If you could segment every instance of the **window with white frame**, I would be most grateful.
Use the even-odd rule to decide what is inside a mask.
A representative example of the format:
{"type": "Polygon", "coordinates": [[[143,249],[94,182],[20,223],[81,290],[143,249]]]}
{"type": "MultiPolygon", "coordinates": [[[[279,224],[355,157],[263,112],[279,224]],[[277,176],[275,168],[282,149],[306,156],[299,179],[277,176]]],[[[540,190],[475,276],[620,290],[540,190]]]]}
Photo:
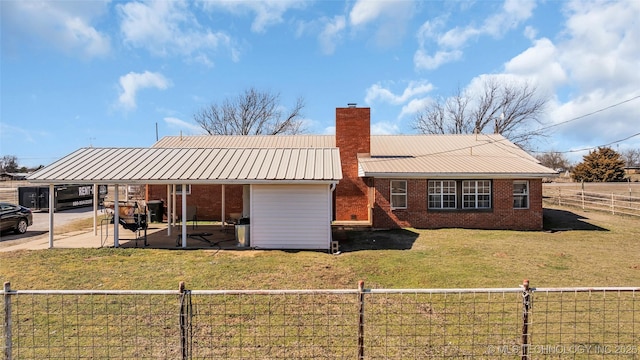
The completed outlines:
{"type": "Polygon", "coordinates": [[[462,207],[466,209],[486,209],[491,207],[491,184],[490,180],[466,180],[462,182],[462,207]]]}
{"type": "Polygon", "coordinates": [[[514,208],[519,209],[525,209],[529,208],[529,182],[525,180],[517,180],[513,182],[513,204],[514,208]]]}
{"type": "Polygon", "coordinates": [[[428,183],[428,207],[431,209],[456,209],[456,181],[452,180],[430,180],[428,183]]]}
{"type": "MultiPolygon", "coordinates": [[[[176,195],[181,195],[182,193],[182,185],[175,185],[175,191],[176,195]]],[[[191,194],[191,186],[192,185],[188,184],[186,186],[186,194],[189,195],[191,194]]]]}
{"type": "Polygon", "coordinates": [[[407,209],[407,182],[404,180],[391,180],[391,191],[390,195],[391,199],[391,209],[407,209]]]}

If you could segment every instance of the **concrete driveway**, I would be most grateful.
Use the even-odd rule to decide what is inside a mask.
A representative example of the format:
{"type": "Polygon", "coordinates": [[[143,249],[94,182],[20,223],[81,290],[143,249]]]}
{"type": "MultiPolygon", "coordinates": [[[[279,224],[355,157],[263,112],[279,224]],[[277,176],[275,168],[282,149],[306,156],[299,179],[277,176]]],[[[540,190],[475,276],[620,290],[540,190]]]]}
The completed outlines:
{"type": "MultiPolygon", "coordinates": [[[[49,212],[33,212],[33,225],[29,226],[25,234],[15,234],[11,232],[4,232],[0,234],[0,247],[5,247],[42,238],[48,236],[49,224],[49,212]]],[[[54,217],[54,226],[59,226],[80,219],[93,217],[93,207],[85,207],[55,212],[54,217]]]]}

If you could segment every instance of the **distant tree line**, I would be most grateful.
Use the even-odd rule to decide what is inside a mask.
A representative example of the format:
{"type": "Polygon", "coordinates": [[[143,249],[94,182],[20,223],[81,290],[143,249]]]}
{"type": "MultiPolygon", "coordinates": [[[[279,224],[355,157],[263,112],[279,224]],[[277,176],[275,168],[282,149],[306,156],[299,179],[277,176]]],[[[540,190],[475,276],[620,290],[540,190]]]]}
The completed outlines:
{"type": "Polygon", "coordinates": [[[583,157],[583,161],[574,165],[567,159],[563,153],[554,151],[539,154],[535,157],[543,165],[559,172],[564,172],[569,171],[574,181],[595,182],[612,182],[625,180],[625,168],[640,167],[640,149],[628,149],[621,152],[618,152],[609,147],[599,147],[583,157]]]}
{"type": "Polygon", "coordinates": [[[21,166],[19,165],[17,156],[13,155],[5,155],[0,158],[0,172],[7,173],[27,173],[38,169],[43,166],[39,166],[35,168],[29,168],[25,166],[21,166]]]}

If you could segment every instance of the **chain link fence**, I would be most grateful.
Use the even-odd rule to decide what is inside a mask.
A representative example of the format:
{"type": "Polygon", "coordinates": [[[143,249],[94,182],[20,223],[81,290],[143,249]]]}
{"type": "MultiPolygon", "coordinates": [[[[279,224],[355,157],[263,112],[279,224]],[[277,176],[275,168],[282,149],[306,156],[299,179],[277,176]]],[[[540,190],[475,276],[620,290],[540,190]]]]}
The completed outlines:
{"type": "Polygon", "coordinates": [[[182,286],[177,290],[149,291],[94,291],[12,290],[6,283],[3,293],[2,340],[5,359],[329,359],[414,359],[435,358],[458,359],[589,359],[640,359],[640,315],[639,288],[529,288],[527,283],[518,288],[492,289],[366,289],[362,282],[357,289],[325,290],[189,290],[182,286]]]}

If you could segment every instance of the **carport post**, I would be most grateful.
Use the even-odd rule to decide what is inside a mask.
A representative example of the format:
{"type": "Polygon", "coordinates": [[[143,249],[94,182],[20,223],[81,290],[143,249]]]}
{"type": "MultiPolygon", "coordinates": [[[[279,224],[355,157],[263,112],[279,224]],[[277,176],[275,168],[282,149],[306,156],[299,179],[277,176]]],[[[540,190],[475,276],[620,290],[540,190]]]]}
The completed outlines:
{"type": "MultiPolygon", "coordinates": [[[[171,237],[172,228],[171,219],[172,215],[171,206],[171,185],[167,185],[167,220],[168,218],[167,225],[167,235],[171,237]]],[[[159,220],[162,222],[162,219],[159,220]]]]}
{"type": "Polygon", "coordinates": [[[114,247],[117,248],[119,247],[119,185],[115,183],[114,190],[114,247]]]}
{"type": "Polygon", "coordinates": [[[55,197],[55,187],[52,183],[49,186],[49,248],[53,248],[54,246],[53,244],[54,240],[54,219],[55,197]]]}
{"type": "Polygon", "coordinates": [[[97,222],[98,202],[98,186],[97,184],[93,184],[93,224],[94,236],[97,236],[97,222]]]}
{"type": "Polygon", "coordinates": [[[225,227],[225,202],[226,204],[225,195],[225,184],[222,184],[221,189],[221,226],[223,230],[225,227]]]}
{"type": "Polygon", "coordinates": [[[172,195],[171,206],[172,204],[171,218],[170,222],[171,226],[175,226],[176,222],[176,208],[177,204],[176,191],[176,185],[172,183],[172,195]]]}
{"type": "Polygon", "coordinates": [[[182,247],[185,248],[187,247],[187,226],[186,222],[187,214],[186,215],[187,210],[186,189],[186,185],[182,183],[182,192],[181,190],[182,201],[182,247]]]}

